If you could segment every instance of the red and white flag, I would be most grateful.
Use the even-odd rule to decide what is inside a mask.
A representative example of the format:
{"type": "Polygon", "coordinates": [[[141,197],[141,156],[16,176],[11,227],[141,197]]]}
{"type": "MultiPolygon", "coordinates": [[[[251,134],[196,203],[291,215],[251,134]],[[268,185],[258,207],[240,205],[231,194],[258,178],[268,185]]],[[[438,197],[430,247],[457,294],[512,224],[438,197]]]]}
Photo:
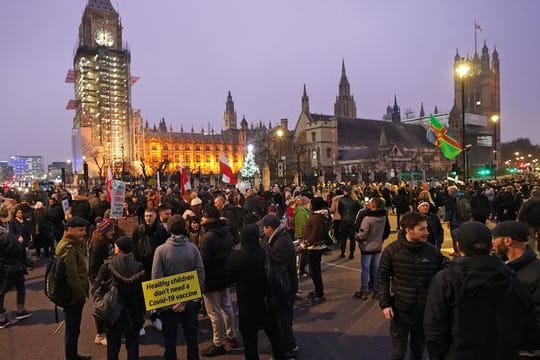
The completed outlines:
{"type": "Polygon", "coordinates": [[[220,167],[220,171],[222,174],[222,182],[233,185],[237,183],[237,182],[236,178],[235,178],[232,170],[224,153],[222,153],[219,163],[220,167]]]}
{"type": "Polygon", "coordinates": [[[135,76],[130,76],[130,85],[133,86],[140,78],[141,77],[135,76]]]}
{"type": "Polygon", "coordinates": [[[112,185],[113,181],[112,172],[110,166],[108,166],[107,173],[106,182],[107,200],[107,201],[111,202],[112,196],[112,185]]]}
{"type": "Polygon", "coordinates": [[[78,104],[78,100],[76,100],[70,99],[66,105],[66,110],[72,110],[77,109],[78,104]]]}
{"type": "Polygon", "coordinates": [[[181,167],[180,172],[180,182],[181,192],[182,196],[187,190],[191,190],[191,184],[189,176],[187,173],[186,169],[183,167],[181,167]]]}
{"type": "Polygon", "coordinates": [[[76,72],[74,70],[70,69],[69,69],[66,75],[65,82],[66,83],[73,83],[75,82],[76,72]]]}

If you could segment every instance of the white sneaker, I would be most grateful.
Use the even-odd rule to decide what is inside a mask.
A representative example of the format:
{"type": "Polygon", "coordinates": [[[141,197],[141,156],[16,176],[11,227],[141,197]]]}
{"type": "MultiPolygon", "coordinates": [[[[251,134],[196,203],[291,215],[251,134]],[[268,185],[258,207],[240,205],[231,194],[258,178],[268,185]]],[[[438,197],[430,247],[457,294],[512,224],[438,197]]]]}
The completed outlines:
{"type": "Polygon", "coordinates": [[[156,330],[157,329],[158,331],[162,331],[162,323],[160,319],[158,318],[153,321],[152,320],[152,324],[156,330]]]}
{"type": "Polygon", "coordinates": [[[139,336],[141,336],[141,337],[146,335],[146,331],[145,331],[144,327],[140,329],[139,336]]]}

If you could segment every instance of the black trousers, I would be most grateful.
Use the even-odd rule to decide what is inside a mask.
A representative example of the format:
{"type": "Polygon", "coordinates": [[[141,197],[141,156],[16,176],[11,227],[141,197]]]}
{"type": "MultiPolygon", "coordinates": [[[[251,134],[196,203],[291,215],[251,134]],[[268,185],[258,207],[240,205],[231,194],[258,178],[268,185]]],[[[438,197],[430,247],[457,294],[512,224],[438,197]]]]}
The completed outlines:
{"type": "Polygon", "coordinates": [[[195,302],[189,302],[183,312],[173,312],[172,310],[168,310],[161,312],[161,318],[163,326],[163,334],[165,351],[163,357],[164,360],[177,360],[176,346],[178,329],[178,325],[181,325],[183,330],[185,340],[187,347],[187,360],[199,360],[199,352],[197,336],[198,328],[198,320],[197,316],[198,312],[199,304],[195,302]]]}
{"type": "Polygon", "coordinates": [[[78,340],[80,333],[80,328],[84,303],[76,303],[68,307],[64,308],[65,322],[65,352],[66,360],[78,360],[78,340]]]}
{"type": "Polygon", "coordinates": [[[410,348],[410,355],[409,359],[414,360],[422,360],[425,347],[425,338],[423,326],[423,319],[419,319],[414,325],[403,324],[392,320],[390,324],[390,333],[392,341],[392,351],[391,360],[400,360],[405,359],[408,344],[410,348]]]}
{"type": "Polygon", "coordinates": [[[25,279],[23,274],[14,278],[5,277],[0,275],[0,313],[5,313],[6,311],[4,306],[5,294],[10,291],[14,286],[17,292],[16,300],[17,305],[23,305],[24,307],[25,301],[25,279]]]}
{"type": "Polygon", "coordinates": [[[281,343],[280,334],[277,317],[273,312],[269,311],[264,317],[262,326],[258,326],[259,324],[254,323],[253,318],[257,318],[259,316],[251,316],[243,312],[241,307],[239,309],[239,329],[243,339],[244,345],[244,354],[246,360],[259,360],[260,358],[258,352],[258,332],[261,328],[269,338],[272,348],[273,358],[276,360],[281,360],[285,359],[281,343]]]}
{"type": "Polygon", "coordinates": [[[138,327],[133,325],[125,312],[123,312],[119,320],[108,330],[106,335],[107,339],[107,360],[119,360],[119,353],[121,346],[121,340],[123,334],[125,338],[125,346],[127,353],[127,360],[139,360],[139,331],[138,327]]]}
{"type": "Polygon", "coordinates": [[[296,346],[296,340],[293,333],[292,323],[293,321],[293,310],[294,302],[296,298],[296,290],[294,293],[290,294],[288,299],[284,299],[272,302],[272,307],[277,317],[282,347],[285,353],[290,353],[296,346]]]}
{"type": "Polygon", "coordinates": [[[345,254],[346,250],[347,240],[348,238],[350,242],[349,249],[350,247],[350,255],[354,255],[356,245],[355,240],[355,226],[354,222],[346,221],[342,220],[340,226],[339,236],[341,251],[342,254],[345,254]]]}
{"type": "Polygon", "coordinates": [[[308,250],[307,252],[309,265],[311,276],[314,286],[315,295],[319,297],[323,297],[324,293],[321,268],[321,259],[323,250],[308,250]]]}

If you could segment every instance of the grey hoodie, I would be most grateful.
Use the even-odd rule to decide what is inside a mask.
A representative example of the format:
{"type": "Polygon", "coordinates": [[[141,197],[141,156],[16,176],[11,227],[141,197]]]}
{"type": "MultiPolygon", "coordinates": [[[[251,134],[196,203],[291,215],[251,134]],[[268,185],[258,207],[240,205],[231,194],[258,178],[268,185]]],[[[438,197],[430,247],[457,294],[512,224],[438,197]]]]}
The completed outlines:
{"type": "Polygon", "coordinates": [[[371,253],[376,253],[381,252],[382,248],[383,238],[386,220],[386,218],[384,215],[380,216],[376,216],[375,214],[367,214],[362,220],[360,227],[359,232],[356,236],[357,241],[359,241],[359,247],[362,252],[371,253]]]}
{"type": "Polygon", "coordinates": [[[195,245],[189,241],[189,239],[183,235],[173,235],[167,239],[165,243],[157,247],[153,258],[152,275],[153,279],[174,275],[186,272],[196,270],[200,285],[204,284],[205,278],[205,272],[203,262],[199,251],[195,245]]]}

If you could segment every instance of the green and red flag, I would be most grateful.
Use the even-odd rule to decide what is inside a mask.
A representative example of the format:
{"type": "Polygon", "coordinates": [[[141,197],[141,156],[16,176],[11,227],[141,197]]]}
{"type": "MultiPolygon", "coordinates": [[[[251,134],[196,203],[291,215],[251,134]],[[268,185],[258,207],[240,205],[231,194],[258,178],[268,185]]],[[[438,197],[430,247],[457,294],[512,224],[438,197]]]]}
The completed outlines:
{"type": "Polygon", "coordinates": [[[444,157],[451,160],[461,153],[462,149],[461,145],[447,130],[433,115],[430,116],[430,122],[428,127],[426,136],[428,141],[436,147],[440,149],[444,157]]]}

